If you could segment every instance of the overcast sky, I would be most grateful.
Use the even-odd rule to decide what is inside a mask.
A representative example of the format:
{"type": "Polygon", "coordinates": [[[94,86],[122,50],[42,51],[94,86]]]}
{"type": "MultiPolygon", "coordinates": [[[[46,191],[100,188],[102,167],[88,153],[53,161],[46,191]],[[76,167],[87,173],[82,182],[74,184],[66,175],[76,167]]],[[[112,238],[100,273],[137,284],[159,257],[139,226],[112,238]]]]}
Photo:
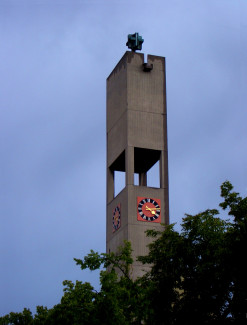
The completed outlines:
{"type": "Polygon", "coordinates": [[[243,196],[247,196],[247,90],[247,0],[175,0],[125,1],[101,0],[95,1],[63,0],[0,0],[0,162],[1,201],[0,228],[0,315],[30,307],[33,312],[38,304],[50,307],[59,302],[62,295],[62,280],[87,280],[98,286],[97,276],[89,272],[82,272],[72,258],[81,258],[92,249],[101,252],[105,252],[106,126],[106,79],[127,49],[125,45],[129,33],[139,32],[144,39],[143,53],[166,56],[170,202],[170,221],[180,223],[185,213],[194,214],[208,208],[217,208],[220,201],[220,186],[227,178],[243,196]]]}

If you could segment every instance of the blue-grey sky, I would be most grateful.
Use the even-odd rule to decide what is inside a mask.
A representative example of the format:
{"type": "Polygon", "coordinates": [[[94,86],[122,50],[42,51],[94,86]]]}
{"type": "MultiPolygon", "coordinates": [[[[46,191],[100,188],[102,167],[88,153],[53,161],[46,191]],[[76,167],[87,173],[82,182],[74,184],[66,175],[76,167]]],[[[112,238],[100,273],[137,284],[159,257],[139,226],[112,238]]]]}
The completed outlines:
{"type": "Polygon", "coordinates": [[[246,149],[247,131],[246,123],[247,117],[247,0],[152,0],[148,1],[108,0],[89,1],[69,0],[0,0],[0,158],[1,205],[0,225],[0,315],[30,307],[33,312],[37,305],[54,306],[62,296],[62,281],[66,279],[88,281],[97,285],[97,276],[89,272],[81,272],[74,262],[73,257],[81,258],[92,249],[105,252],[105,199],[106,179],[105,172],[106,144],[105,127],[106,79],[126,50],[127,34],[138,32],[144,37],[143,53],[166,56],[169,163],[170,209],[170,221],[180,223],[185,213],[193,214],[208,208],[217,208],[220,198],[220,184],[228,178],[243,196],[247,196],[247,153],[246,149]]]}

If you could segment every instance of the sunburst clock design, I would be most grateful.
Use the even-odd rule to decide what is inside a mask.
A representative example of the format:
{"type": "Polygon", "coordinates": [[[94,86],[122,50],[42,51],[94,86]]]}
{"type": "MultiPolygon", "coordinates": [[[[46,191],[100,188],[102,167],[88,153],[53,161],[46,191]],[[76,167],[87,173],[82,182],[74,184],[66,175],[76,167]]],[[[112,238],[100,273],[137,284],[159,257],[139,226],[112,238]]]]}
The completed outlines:
{"type": "Polygon", "coordinates": [[[137,197],[137,220],[140,221],[152,222],[161,223],[161,206],[160,199],[149,198],[145,197],[137,197]]]}
{"type": "Polygon", "coordinates": [[[117,231],[121,226],[121,206],[122,205],[118,204],[113,211],[113,217],[112,221],[113,227],[113,232],[117,231]]]}

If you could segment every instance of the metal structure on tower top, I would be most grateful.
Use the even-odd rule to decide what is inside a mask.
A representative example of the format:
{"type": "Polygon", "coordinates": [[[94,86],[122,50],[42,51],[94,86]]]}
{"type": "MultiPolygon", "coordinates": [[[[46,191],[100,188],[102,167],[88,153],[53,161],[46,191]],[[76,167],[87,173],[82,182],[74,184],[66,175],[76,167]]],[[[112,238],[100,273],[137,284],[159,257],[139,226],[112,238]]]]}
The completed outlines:
{"type": "Polygon", "coordinates": [[[134,33],[136,34],[129,34],[128,36],[128,40],[126,44],[126,47],[127,45],[129,49],[130,48],[134,53],[136,50],[140,50],[142,49],[142,45],[144,41],[145,40],[141,37],[143,36],[139,36],[139,33],[134,33]]]}

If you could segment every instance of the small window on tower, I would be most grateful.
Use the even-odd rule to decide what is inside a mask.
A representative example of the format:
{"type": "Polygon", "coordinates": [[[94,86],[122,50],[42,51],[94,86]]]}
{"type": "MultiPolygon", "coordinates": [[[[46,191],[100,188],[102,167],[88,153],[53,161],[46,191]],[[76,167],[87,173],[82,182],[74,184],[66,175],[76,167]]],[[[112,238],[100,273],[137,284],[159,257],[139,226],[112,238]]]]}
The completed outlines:
{"type": "MultiPolygon", "coordinates": [[[[134,150],[134,170],[139,176],[139,180],[138,185],[141,186],[160,188],[160,170],[159,166],[161,151],[157,150],[142,148],[135,147],[134,150]]],[[[136,182],[135,185],[137,185],[136,182]]]]}
{"type": "Polygon", "coordinates": [[[150,187],[160,188],[160,172],[159,167],[160,169],[159,162],[158,160],[148,171],[147,174],[147,186],[150,187]]]}
{"type": "Polygon", "coordinates": [[[125,178],[126,180],[125,171],[125,151],[123,151],[113,163],[110,168],[111,172],[112,170],[113,180],[113,187],[114,197],[115,197],[124,189],[125,185],[125,178]]]}
{"type": "Polygon", "coordinates": [[[114,183],[115,181],[114,188],[114,197],[115,197],[122,191],[125,186],[125,172],[118,171],[114,171],[114,183]]]}
{"type": "Polygon", "coordinates": [[[135,186],[139,186],[140,185],[139,182],[139,174],[138,173],[134,173],[134,184],[135,186]]]}

